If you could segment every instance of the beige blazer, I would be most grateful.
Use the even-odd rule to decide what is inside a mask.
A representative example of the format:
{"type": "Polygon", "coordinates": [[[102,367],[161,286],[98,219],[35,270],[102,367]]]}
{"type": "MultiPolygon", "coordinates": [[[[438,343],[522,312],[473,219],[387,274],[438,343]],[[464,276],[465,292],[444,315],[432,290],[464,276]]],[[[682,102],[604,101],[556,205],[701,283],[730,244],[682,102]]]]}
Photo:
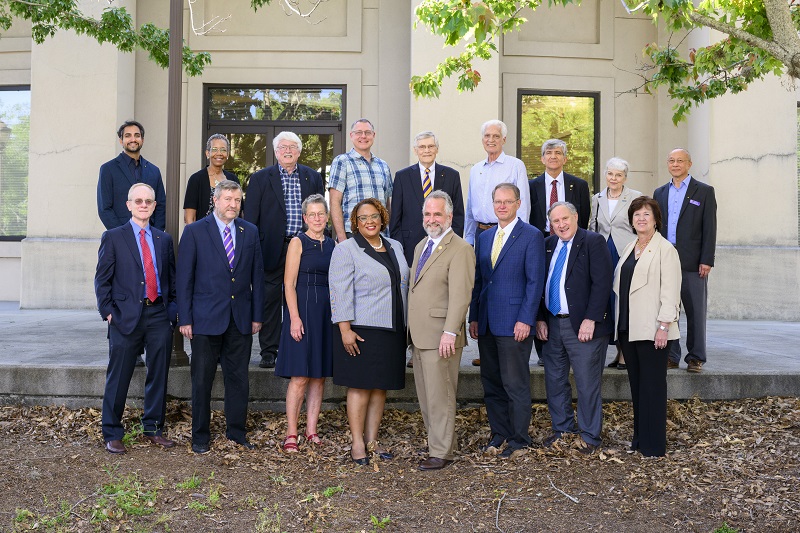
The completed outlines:
{"type": "Polygon", "coordinates": [[[629,223],[628,216],[628,209],[633,199],[643,195],[640,192],[624,186],[622,192],[613,212],[609,214],[609,206],[606,188],[594,195],[591,204],[591,214],[588,227],[589,231],[594,231],[604,236],[607,240],[611,235],[619,256],[629,243],[637,238],[629,223]]]}
{"type": "MultiPolygon", "coordinates": [[[[629,341],[653,341],[660,322],[670,323],[668,334],[668,340],[680,339],[678,324],[681,282],[682,276],[678,254],[673,245],[667,240],[657,231],[641,255],[634,270],[629,295],[629,341]]],[[[632,252],[636,243],[635,238],[624,250],[615,271],[613,289],[616,296],[615,323],[615,333],[618,329],[620,270],[625,261],[632,252]]]]}
{"type": "Polygon", "coordinates": [[[451,230],[443,238],[433,251],[416,279],[415,274],[420,257],[427,243],[427,238],[422,240],[415,248],[413,262],[410,272],[410,281],[408,299],[408,321],[410,342],[419,349],[438,349],[443,331],[456,333],[455,347],[460,348],[467,344],[465,323],[467,310],[470,303],[475,274],[475,256],[473,248],[451,230]]]}

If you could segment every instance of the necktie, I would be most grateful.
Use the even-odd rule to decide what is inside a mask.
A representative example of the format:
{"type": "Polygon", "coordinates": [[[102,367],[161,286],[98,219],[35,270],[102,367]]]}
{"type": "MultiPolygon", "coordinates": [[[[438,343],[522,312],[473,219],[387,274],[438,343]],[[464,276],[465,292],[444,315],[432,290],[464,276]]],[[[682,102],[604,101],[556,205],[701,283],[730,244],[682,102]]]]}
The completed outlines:
{"type": "Polygon", "coordinates": [[[415,280],[419,278],[420,273],[426,262],[430,257],[434,241],[429,239],[427,245],[420,258],[417,267],[415,274],[415,280]]]}
{"type": "Polygon", "coordinates": [[[561,311],[560,304],[560,282],[562,275],[563,268],[567,258],[567,244],[562,242],[562,246],[558,256],[550,278],[550,284],[548,288],[549,305],[548,308],[553,315],[557,315],[561,311]]]}
{"type": "MultiPolygon", "coordinates": [[[[553,180],[552,185],[548,207],[548,208],[558,201],[557,180],[553,180]]],[[[550,235],[555,234],[554,230],[552,226],[550,226],[550,235]]]]}
{"type": "Polygon", "coordinates": [[[146,296],[151,302],[156,300],[158,297],[157,283],[155,269],[150,248],[145,237],[145,229],[141,229],[139,233],[142,252],[143,263],[145,275],[146,292],[146,296]]]}
{"type": "Polygon", "coordinates": [[[493,268],[494,268],[499,255],[502,248],[503,242],[504,231],[498,227],[496,238],[491,251],[491,263],[493,268]]]}
{"type": "Polygon", "coordinates": [[[425,199],[431,193],[432,189],[432,185],[430,179],[430,168],[425,168],[425,174],[422,187],[423,189],[423,195],[425,199]]]}
{"type": "Polygon", "coordinates": [[[223,243],[228,260],[230,268],[233,269],[235,264],[235,259],[234,248],[230,228],[226,226],[223,233],[223,243]]]}

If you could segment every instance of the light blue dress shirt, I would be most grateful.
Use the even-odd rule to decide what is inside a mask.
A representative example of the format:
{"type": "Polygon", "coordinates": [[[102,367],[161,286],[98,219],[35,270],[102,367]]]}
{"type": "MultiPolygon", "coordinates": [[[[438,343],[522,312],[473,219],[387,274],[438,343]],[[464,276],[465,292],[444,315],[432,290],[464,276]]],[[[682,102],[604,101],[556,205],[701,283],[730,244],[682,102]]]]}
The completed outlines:
{"type": "Polygon", "coordinates": [[[668,213],[667,236],[668,241],[674,245],[676,244],[676,229],[681,210],[692,175],[688,175],[682,182],[680,187],[675,187],[674,182],[670,179],[668,202],[668,213]]]}

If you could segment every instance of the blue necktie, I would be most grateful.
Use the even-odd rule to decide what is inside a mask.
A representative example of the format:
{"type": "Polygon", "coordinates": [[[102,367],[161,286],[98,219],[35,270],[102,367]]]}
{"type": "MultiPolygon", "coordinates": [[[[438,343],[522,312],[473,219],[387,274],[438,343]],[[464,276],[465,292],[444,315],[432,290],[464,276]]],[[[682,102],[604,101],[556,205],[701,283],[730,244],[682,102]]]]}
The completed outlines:
{"type": "Polygon", "coordinates": [[[567,258],[567,243],[562,242],[562,246],[557,258],[550,280],[550,284],[548,290],[549,306],[548,308],[553,315],[557,315],[561,311],[560,306],[560,282],[564,265],[567,258]]]}
{"type": "Polygon", "coordinates": [[[223,237],[223,243],[230,268],[234,270],[235,264],[235,252],[230,229],[227,225],[224,230],[223,237]]]}
{"type": "Polygon", "coordinates": [[[415,274],[415,282],[419,277],[421,271],[429,257],[430,257],[434,241],[429,239],[428,243],[419,260],[417,268],[415,274]]]}

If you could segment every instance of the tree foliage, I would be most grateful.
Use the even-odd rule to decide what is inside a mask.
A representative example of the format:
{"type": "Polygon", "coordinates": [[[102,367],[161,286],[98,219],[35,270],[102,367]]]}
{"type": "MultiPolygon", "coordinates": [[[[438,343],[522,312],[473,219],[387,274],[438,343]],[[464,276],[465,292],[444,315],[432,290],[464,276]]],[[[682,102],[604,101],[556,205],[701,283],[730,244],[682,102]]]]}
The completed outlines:
{"type": "MultiPolygon", "coordinates": [[[[634,0],[622,0],[629,12],[639,11],[664,24],[671,34],[666,45],[652,43],[645,46],[644,53],[652,63],[643,69],[643,84],[638,88],[650,93],[664,86],[675,101],[673,119],[675,123],[684,119],[692,107],[709,99],[745,90],[751,82],[762,78],[770,73],[800,78],[800,0],[701,0],[695,4],[690,0],[644,0],[636,6],[626,3],[634,0]],[[727,35],[724,39],[704,47],[689,50],[684,58],[679,48],[686,33],[701,27],[711,28],[727,35]]],[[[445,78],[456,76],[458,91],[472,90],[481,80],[474,66],[475,61],[488,58],[497,50],[495,39],[501,34],[518,29],[527,20],[519,14],[524,7],[533,10],[540,6],[541,0],[516,1],[508,0],[424,0],[415,11],[420,22],[434,34],[443,36],[447,46],[465,45],[465,52],[442,61],[432,72],[411,78],[411,90],[417,96],[439,96],[441,84],[445,78]]],[[[568,5],[574,0],[549,0],[550,5],[568,5]]]]}

